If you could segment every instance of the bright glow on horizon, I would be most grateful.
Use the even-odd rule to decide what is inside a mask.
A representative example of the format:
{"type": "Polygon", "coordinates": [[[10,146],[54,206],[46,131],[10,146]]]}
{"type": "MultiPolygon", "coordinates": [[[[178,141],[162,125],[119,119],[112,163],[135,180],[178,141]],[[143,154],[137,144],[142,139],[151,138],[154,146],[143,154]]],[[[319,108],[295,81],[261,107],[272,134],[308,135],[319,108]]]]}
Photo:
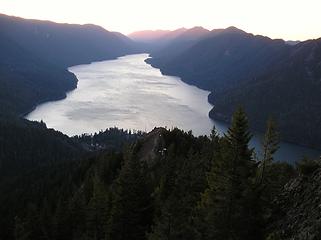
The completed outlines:
{"type": "Polygon", "coordinates": [[[182,27],[187,27],[202,26],[209,29],[224,28],[230,26],[234,26],[251,33],[264,35],[273,38],[282,38],[286,40],[302,40],[321,37],[321,15],[319,12],[321,8],[321,0],[315,0],[196,0],[92,0],[19,0],[0,0],[0,13],[27,18],[56,21],[56,22],[75,23],[83,24],[90,23],[99,25],[111,31],[117,31],[127,34],[133,31],[151,29],[166,29],[173,30],[182,27]]]}

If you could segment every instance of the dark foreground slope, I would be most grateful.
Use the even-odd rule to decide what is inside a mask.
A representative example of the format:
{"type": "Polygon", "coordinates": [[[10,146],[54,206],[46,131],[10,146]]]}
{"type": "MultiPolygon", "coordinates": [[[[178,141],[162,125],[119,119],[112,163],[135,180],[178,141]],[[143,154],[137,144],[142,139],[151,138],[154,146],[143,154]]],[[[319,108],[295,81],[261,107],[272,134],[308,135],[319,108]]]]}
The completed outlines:
{"type": "MultiPolygon", "coordinates": [[[[241,240],[263,240],[278,229],[270,213],[276,210],[271,203],[281,192],[285,183],[294,177],[297,173],[291,166],[267,161],[263,169],[262,163],[254,164],[248,144],[247,124],[243,115],[240,113],[227,136],[219,137],[214,132],[211,138],[193,136],[177,129],[169,130],[158,128],[128,144],[124,150],[91,152],[91,156],[83,156],[75,160],[59,161],[39,166],[0,183],[0,213],[1,239],[71,239],[135,239],[139,240],[186,239],[227,239],[231,238],[241,240]]],[[[104,145],[103,137],[98,144],[104,145]]],[[[87,143],[87,136],[81,138],[87,143]]],[[[77,137],[76,142],[83,141],[77,137]]],[[[300,184],[306,184],[303,180],[300,184]]]]}
{"type": "MultiPolygon", "coordinates": [[[[36,211],[47,199],[52,203],[56,202],[60,196],[70,197],[69,189],[74,189],[75,186],[80,187],[77,182],[79,177],[84,173],[90,172],[90,165],[94,164],[94,158],[85,161],[88,157],[99,155],[99,152],[108,149],[115,151],[120,151],[124,144],[129,144],[141,136],[141,134],[133,134],[127,131],[116,129],[110,129],[93,136],[80,136],[76,138],[70,138],[63,134],[52,129],[47,129],[44,123],[31,122],[26,120],[16,119],[7,119],[0,118],[0,200],[1,204],[0,211],[1,218],[0,223],[0,239],[20,239],[21,236],[25,239],[40,239],[45,236],[39,232],[42,232],[43,225],[35,226],[40,219],[35,215],[30,218],[30,222],[19,225],[17,217],[27,209],[36,211]],[[31,227],[37,231],[32,230],[31,227]]],[[[53,222],[42,223],[56,226],[53,222]]]]}
{"type": "Polygon", "coordinates": [[[208,100],[215,106],[210,113],[210,117],[230,122],[231,115],[237,106],[243,105],[248,113],[251,122],[256,129],[263,130],[268,116],[274,117],[280,126],[282,137],[286,140],[319,148],[321,144],[320,133],[320,117],[318,113],[321,109],[320,104],[321,53],[320,40],[310,40],[291,46],[282,40],[273,40],[266,37],[249,34],[232,27],[224,30],[213,30],[211,36],[199,41],[179,55],[169,59],[160,55],[148,61],[153,65],[161,68],[163,73],[182,77],[184,81],[212,92],[208,100]]]}
{"type": "Polygon", "coordinates": [[[275,207],[273,213],[271,223],[269,227],[273,233],[271,233],[272,239],[281,239],[288,240],[292,239],[299,240],[317,240],[321,238],[321,213],[320,208],[321,202],[320,198],[321,190],[320,184],[321,178],[321,169],[320,166],[318,168],[314,167],[309,172],[294,179],[287,183],[283,189],[282,193],[275,199],[273,203],[275,207]]]}
{"type": "Polygon", "coordinates": [[[7,177],[18,176],[24,172],[37,168],[41,166],[45,166],[64,161],[78,159],[84,152],[84,151],[80,144],[74,141],[67,136],[61,133],[51,129],[48,129],[44,123],[32,122],[15,118],[4,118],[0,117],[0,183],[7,177]]]}

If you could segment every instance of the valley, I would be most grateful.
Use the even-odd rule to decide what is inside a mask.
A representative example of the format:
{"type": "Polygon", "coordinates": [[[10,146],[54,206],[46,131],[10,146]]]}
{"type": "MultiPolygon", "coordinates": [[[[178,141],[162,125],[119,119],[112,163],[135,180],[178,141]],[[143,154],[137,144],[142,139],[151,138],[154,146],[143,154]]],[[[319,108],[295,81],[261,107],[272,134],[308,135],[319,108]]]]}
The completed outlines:
{"type": "MultiPolygon", "coordinates": [[[[44,103],[37,106],[34,111],[25,116],[29,121],[44,121],[48,128],[52,128],[70,136],[85,134],[92,134],[113,127],[149,132],[156,127],[166,127],[170,129],[177,127],[186,131],[192,131],[195,136],[209,135],[214,125],[221,135],[227,132],[228,126],[225,122],[209,119],[209,113],[212,108],[208,101],[209,92],[183,82],[177,77],[163,75],[159,70],[145,63],[149,54],[126,55],[117,59],[70,67],[69,71],[77,76],[78,84],[76,89],[68,93],[66,98],[62,100],[44,103]]],[[[304,157],[318,158],[321,151],[281,141],[280,148],[275,156],[275,160],[287,162],[293,164],[304,157]]],[[[249,145],[256,149],[258,156],[262,155],[262,133],[254,131],[254,136],[249,145]]]]}
{"type": "MultiPolygon", "coordinates": [[[[320,156],[321,150],[321,39],[286,41],[249,33],[235,27],[209,30],[200,26],[170,30],[143,30],[126,35],[91,24],[84,24],[84,18],[77,24],[28,19],[0,14],[0,239],[9,240],[179,240],[183,239],[192,240],[319,240],[321,235],[320,189],[321,169],[320,156]]],[[[108,5],[98,11],[97,17],[106,17],[112,13],[108,5]]],[[[117,13],[122,19],[108,24],[125,22],[126,26],[138,16],[135,9],[135,18],[126,21],[125,15],[117,13]]],[[[68,16],[78,11],[79,2],[69,9],[68,16]]],[[[30,4],[35,11],[40,7],[30,4]]],[[[86,16],[91,11],[85,9],[86,16]]]]}

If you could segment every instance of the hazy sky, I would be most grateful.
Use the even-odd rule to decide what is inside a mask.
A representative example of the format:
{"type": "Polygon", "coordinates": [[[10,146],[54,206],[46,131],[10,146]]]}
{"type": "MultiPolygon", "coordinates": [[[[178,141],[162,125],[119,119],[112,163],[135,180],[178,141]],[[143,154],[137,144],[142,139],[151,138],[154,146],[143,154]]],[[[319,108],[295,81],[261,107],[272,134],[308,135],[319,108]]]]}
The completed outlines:
{"type": "Polygon", "coordinates": [[[109,30],[115,31],[119,31],[126,34],[136,30],[153,29],[175,29],[181,27],[185,27],[202,26],[209,29],[220,28],[224,28],[232,25],[252,33],[265,35],[274,38],[283,38],[287,40],[302,40],[310,38],[317,38],[321,37],[321,0],[0,0],[0,12],[6,14],[30,18],[51,20],[59,22],[78,23],[92,23],[100,25],[109,30]]]}

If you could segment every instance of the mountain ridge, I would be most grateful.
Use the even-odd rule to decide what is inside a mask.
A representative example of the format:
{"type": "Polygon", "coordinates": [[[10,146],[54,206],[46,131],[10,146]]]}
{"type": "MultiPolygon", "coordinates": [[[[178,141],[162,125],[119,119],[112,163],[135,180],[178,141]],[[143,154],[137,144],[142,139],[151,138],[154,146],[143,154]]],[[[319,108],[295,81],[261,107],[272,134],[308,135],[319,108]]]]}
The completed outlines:
{"type": "Polygon", "coordinates": [[[137,52],[136,46],[134,42],[122,34],[110,32],[99,26],[91,24],[61,24],[50,21],[34,20],[26,19],[0,14],[0,38],[1,36],[0,49],[1,53],[0,60],[1,64],[0,69],[0,82],[3,86],[0,90],[0,113],[6,114],[23,115],[27,113],[37,105],[46,101],[63,99],[67,92],[77,87],[77,81],[75,75],[66,70],[67,67],[80,64],[89,63],[95,61],[113,59],[128,54],[137,52]]]}
{"type": "Polygon", "coordinates": [[[225,29],[213,30],[205,39],[201,39],[182,51],[175,54],[175,47],[168,58],[156,53],[146,61],[153,66],[160,68],[162,73],[181,77],[183,81],[212,92],[209,96],[209,101],[214,107],[208,115],[212,118],[230,122],[232,113],[238,105],[243,105],[248,112],[253,128],[262,131],[270,114],[279,124],[283,139],[289,141],[312,147],[319,148],[321,143],[321,132],[311,130],[320,123],[317,114],[319,108],[317,104],[321,99],[318,100],[317,92],[319,88],[318,79],[320,72],[318,65],[319,47],[319,39],[306,41],[291,45],[280,39],[271,39],[264,36],[247,33],[234,27],[225,29]],[[312,119],[303,124],[299,119],[308,119],[312,119]],[[291,79],[296,79],[295,84],[291,84],[291,79]],[[246,94],[242,93],[242,89],[247,89],[246,94]],[[273,88],[276,92],[269,91],[268,88],[273,88]],[[282,109],[286,109],[286,114],[282,113],[282,109]],[[289,104],[290,108],[286,108],[285,104],[289,104]],[[304,89],[311,89],[310,93],[304,89]],[[254,94],[259,90],[261,94],[254,94]],[[265,96],[263,101],[260,95],[265,96]],[[292,104],[290,99],[295,99],[292,104]],[[303,102],[307,104],[303,107],[303,102]]]}

